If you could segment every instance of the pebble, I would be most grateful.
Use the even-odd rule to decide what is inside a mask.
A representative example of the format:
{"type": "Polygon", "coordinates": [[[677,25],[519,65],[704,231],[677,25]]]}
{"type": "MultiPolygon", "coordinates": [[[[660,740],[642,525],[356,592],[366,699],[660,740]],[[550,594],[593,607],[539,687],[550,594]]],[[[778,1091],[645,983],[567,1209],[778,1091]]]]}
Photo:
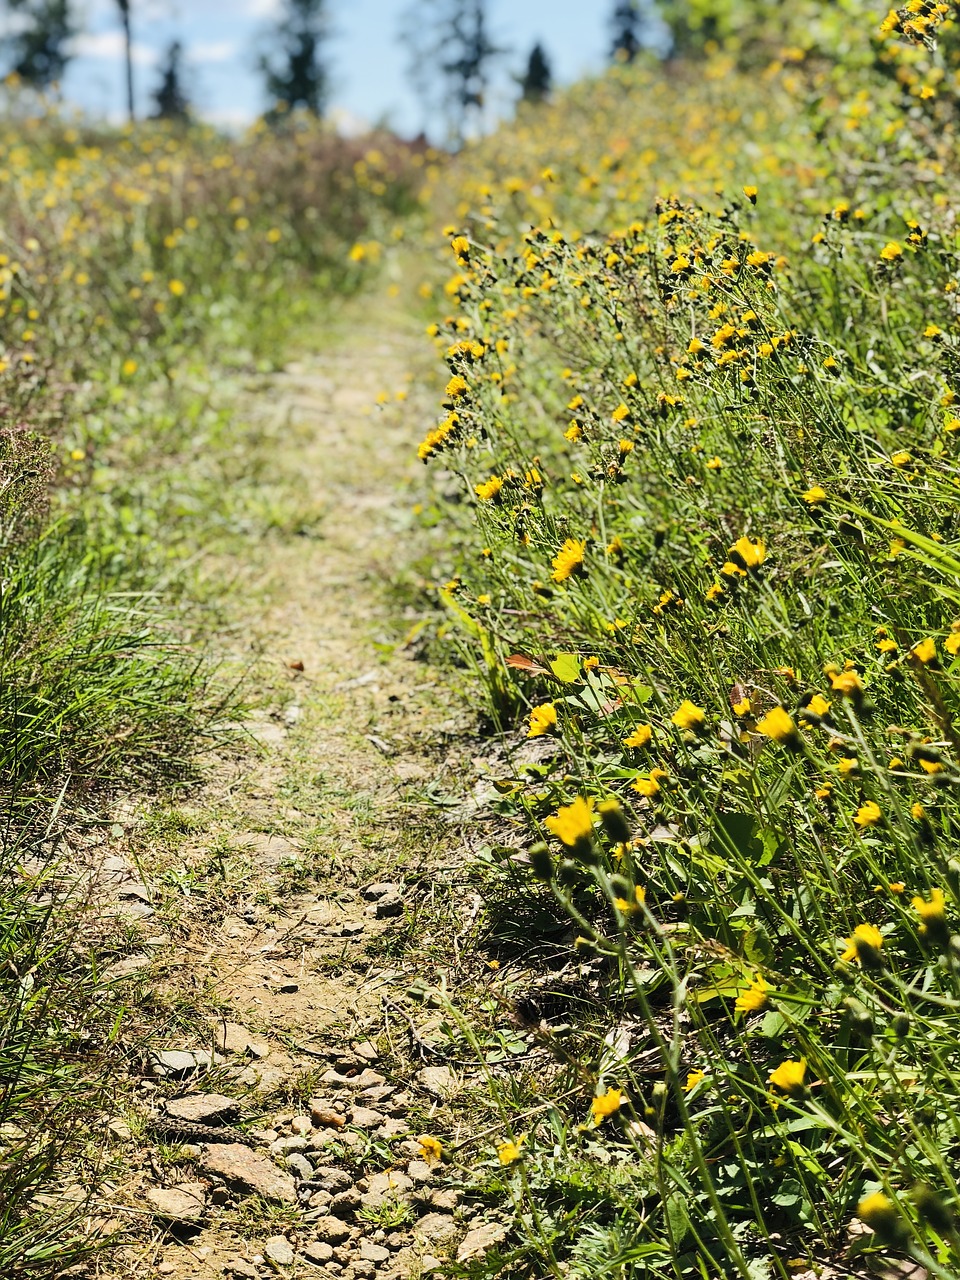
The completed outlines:
{"type": "Polygon", "coordinates": [[[205,1205],[205,1188],[201,1182],[189,1182],[168,1188],[150,1186],[146,1191],[146,1199],[155,1216],[166,1222],[187,1224],[199,1222],[203,1217],[205,1205]]]}
{"type": "Polygon", "coordinates": [[[187,1079],[201,1069],[207,1069],[214,1064],[215,1057],[208,1051],[165,1050],[150,1052],[148,1061],[152,1074],[161,1078],[180,1079],[187,1079]]]}
{"type": "Polygon", "coordinates": [[[285,1163],[286,1167],[302,1181],[310,1181],[313,1177],[313,1167],[308,1159],[302,1154],[294,1153],[286,1157],[285,1163]]]}
{"type": "Polygon", "coordinates": [[[429,1093],[438,1098],[443,1098],[457,1090],[458,1082],[455,1074],[450,1068],[440,1065],[423,1067],[417,1074],[416,1078],[419,1084],[429,1093]]]}
{"type": "Polygon", "coordinates": [[[396,917],[403,914],[404,906],[403,898],[397,892],[381,897],[374,907],[374,914],[377,919],[382,919],[396,917]]]}
{"type": "Polygon", "coordinates": [[[295,1183],[291,1175],[283,1172],[266,1156],[240,1144],[209,1144],[202,1159],[202,1167],[205,1172],[221,1175],[227,1182],[237,1184],[268,1199],[295,1204],[297,1200],[295,1183]]]}
{"type": "Polygon", "coordinates": [[[165,1103],[165,1110],[168,1115],[187,1122],[215,1125],[227,1122],[236,1116],[240,1108],[239,1101],[231,1097],[214,1093],[200,1093],[169,1100],[165,1103]]]}
{"type": "Polygon", "coordinates": [[[363,1107],[353,1107],[349,1114],[350,1123],[355,1127],[364,1130],[376,1128],[384,1123],[385,1118],[382,1113],[363,1107]]]}
{"type": "Polygon", "coordinates": [[[367,886],[362,891],[362,895],[365,901],[374,902],[379,900],[391,894],[397,895],[399,891],[399,887],[396,883],[390,882],[377,882],[367,886]]]}
{"type": "Polygon", "coordinates": [[[310,1115],[298,1115],[291,1120],[290,1127],[294,1133],[303,1136],[307,1135],[313,1127],[310,1115]]]}
{"type": "Polygon", "coordinates": [[[366,1262],[377,1264],[388,1261],[390,1257],[390,1250],[367,1239],[362,1239],[360,1243],[359,1252],[360,1259],[366,1262]]]}
{"type": "Polygon", "coordinates": [[[283,1236],[275,1236],[268,1239],[263,1246],[263,1254],[266,1259],[280,1266],[292,1266],[295,1259],[295,1253],[289,1241],[283,1236]]]}
{"type": "Polygon", "coordinates": [[[350,1187],[331,1198],[329,1211],[336,1216],[343,1216],[355,1213],[362,1205],[360,1194],[355,1187],[350,1187]]]}
{"type": "Polygon", "coordinates": [[[320,1265],[330,1261],[333,1257],[333,1250],[330,1244],[319,1241],[315,1241],[308,1244],[304,1247],[302,1252],[304,1257],[315,1264],[320,1265]]]}
{"type": "Polygon", "coordinates": [[[319,1241],[334,1245],[338,1244],[350,1237],[350,1228],[348,1224],[335,1216],[329,1215],[319,1219],[314,1225],[314,1231],[319,1241]]]}

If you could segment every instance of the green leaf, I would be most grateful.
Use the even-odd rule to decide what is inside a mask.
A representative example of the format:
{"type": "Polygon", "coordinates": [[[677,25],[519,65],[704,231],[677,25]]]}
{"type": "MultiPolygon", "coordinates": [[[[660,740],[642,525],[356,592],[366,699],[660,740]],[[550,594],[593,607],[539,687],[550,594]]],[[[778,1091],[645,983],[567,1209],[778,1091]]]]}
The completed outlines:
{"type": "Polygon", "coordinates": [[[551,670],[557,679],[563,683],[574,683],[579,681],[581,673],[580,660],[578,655],[573,653],[560,653],[550,664],[551,670]]]}
{"type": "Polygon", "coordinates": [[[673,1195],[666,1200],[665,1208],[674,1247],[678,1246],[683,1243],[689,1232],[689,1220],[683,1196],[673,1195]]]}

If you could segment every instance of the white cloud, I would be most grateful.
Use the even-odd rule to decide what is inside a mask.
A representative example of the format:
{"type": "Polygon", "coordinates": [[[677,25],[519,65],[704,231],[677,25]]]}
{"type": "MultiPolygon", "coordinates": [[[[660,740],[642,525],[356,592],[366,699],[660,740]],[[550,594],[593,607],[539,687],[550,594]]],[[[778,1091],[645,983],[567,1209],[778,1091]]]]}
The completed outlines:
{"type": "Polygon", "coordinates": [[[239,53],[238,47],[235,42],[228,40],[204,42],[189,45],[186,51],[190,62],[198,63],[217,63],[226,62],[238,57],[239,53]]]}
{"type": "Polygon", "coordinates": [[[247,16],[255,18],[264,18],[276,16],[281,7],[281,0],[246,0],[244,8],[247,16]]]}
{"type": "MultiPolygon", "coordinates": [[[[120,31],[81,34],[72,41],[70,47],[71,55],[76,58],[86,58],[102,60],[122,60],[124,56],[124,38],[120,31]]],[[[132,60],[135,65],[144,66],[152,66],[156,64],[158,57],[157,51],[147,46],[134,42],[132,49],[132,60]]]]}

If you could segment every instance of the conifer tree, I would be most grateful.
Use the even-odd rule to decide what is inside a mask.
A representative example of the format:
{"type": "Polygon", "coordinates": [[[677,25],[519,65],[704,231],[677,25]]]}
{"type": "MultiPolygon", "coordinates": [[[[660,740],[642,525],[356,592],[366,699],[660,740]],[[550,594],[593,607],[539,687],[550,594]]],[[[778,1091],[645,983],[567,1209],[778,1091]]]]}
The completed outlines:
{"type": "Polygon", "coordinates": [[[644,25],[644,15],[637,0],[617,0],[611,17],[612,41],[611,55],[615,61],[632,62],[641,48],[642,43],[641,36],[644,25]]]}
{"type": "Polygon", "coordinates": [[[301,106],[318,117],[322,115],[327,103],[329,90],[329,72],[323,56],[323,47],[329,36],[327,0],[285,0],[283,11],[274,31],[274,39],[277,49],[275,58],[265,54],[260,60],[260,67],[265,79],[267,91],[274,103],[271,114],[301,106]]]}
{"type": "Polygon", "coordinates": [[[19,29],[6,36],[7,54],[6,71],[15,73],[24,82],[34,88],[43,90],[60,81],[69,59],[69,42],[76,32],[69,0],[8,0],[9,10],[20,17],[19,29]]]}
{"type": "Polygon", "coordinates": [[[542,44],[537,42],[530,53],[526,70],[520,81],[523,101],[540,102],[549,96],[552,86],[552,71],[549,60],[542,44]]]}
{"type": "Polygon", "coordinates": [[[486,103],[491,69],[495,59],[505,51],[492,42],[488,29],[487,0],[415,0],[406,15],[402,36],[410,51],[411,79],[430,113],[439,110],[446,118],[448,138],[455,145],[461,144],[472,126],[479,126],[486,103]]]}
{"type": "Polygon", "coordinates": [[[190,116],[190,105],[183,86],[183,48],[180,40],[175,40],[168,47],[165,62],[161,70],[161,79],[152,96],[155,106],[153,118],[185,122],[190,116]]]}

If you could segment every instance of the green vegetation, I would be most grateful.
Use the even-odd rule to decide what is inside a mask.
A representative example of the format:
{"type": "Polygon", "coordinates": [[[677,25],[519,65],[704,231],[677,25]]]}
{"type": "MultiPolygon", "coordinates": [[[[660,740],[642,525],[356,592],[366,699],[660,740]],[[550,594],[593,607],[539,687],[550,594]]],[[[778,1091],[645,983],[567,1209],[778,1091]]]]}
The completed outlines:
{"type": "Polygon", "coordinates": [[[93,926],[84,915],[85,866],[66,854],[59,836],[81,822],[86,831],[108,828],[107,806],[119,788],[176,789],[193,777],[200,754],[221,738],[241,706],[235,672],[220,673],[205,649],[202,591],[193,578],[197,545],[214,546],[245,520],[270,521],[270,512],[242,508],[251,463],[231,414],[230,379],[270,369],[295,325],[333,296],[352,292],[398,216],[410,208],[416,171],[409,154],[388,137],[345,143],[320,127],[292,117],[282,131],[229,144],[209,131],[146,126],[137,133],[88,134],[36,117],[13,96],[0,140],[0,456],[3,464],[0,515],[0,769],[3,802],[0,844],[0,959],[3,1005],[0,1267],[4,1275],[59,1274],[92,1243],[79,1224],[96,1179],[100,1147],[82,1125],[100,1105],[120,1056],[110,1048],[122,1010],[98,979],[97,949],[111,950],[110,925],[93,926]],[[81,1193],[63,1195],[64,1179],[81,1193]]]}
{"type": "Polygon", "coordinates": [[[911,1259],[938,1277],[959,1274],[957,1175],[960,862],[955,858],[960,772],[960,534],[957,527],[960,366],[957,359],[956,82],[949,23],[939,52],[932,39],[946,6],[913,5],[883,23],[863,5],[798,5],[797,46],[772,50],[767,37],[782,5],[674,5],[700,13],[712,41],[688,42],[703,58],[669,68],[622,67],[520,121],[458,161],[460,210],[448,233],[458,271],[446,284],[448,314],[431,329],[450,369],[442,417],[423,439],[421,457],[458,475],[474,520],[444,509],[460,549],[439,592],[456,652],[475,669],[508,756],[496,784],[503,831],[481,872],[494,955],[523,984],[532,965],[557,975],[552,1010],[533,1033],[552,1063],[521,1091],[499,1071],[489,1073],[504,1132],[486,1189],[515,1206],[511,1276],[781,1276],[839,1261],[847,1251],[911,1259]]]}

